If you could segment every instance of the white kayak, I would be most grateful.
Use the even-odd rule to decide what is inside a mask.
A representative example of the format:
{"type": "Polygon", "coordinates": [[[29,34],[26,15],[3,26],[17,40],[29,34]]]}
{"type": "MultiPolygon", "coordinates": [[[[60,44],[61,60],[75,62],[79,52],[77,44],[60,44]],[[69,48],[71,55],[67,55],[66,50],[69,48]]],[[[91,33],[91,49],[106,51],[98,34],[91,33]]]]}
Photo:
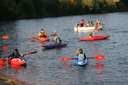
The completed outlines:
{"type": "MultiPolygon", "coordinates": [[[[93,26],[85,26],[83,27],[77,26],[74,27],[74,32],[91,32],[95,31],[95,28],[97,27],[93,26]]],[[[102,25],[100,25],[98,29],[102,29],[102,25]]]]}

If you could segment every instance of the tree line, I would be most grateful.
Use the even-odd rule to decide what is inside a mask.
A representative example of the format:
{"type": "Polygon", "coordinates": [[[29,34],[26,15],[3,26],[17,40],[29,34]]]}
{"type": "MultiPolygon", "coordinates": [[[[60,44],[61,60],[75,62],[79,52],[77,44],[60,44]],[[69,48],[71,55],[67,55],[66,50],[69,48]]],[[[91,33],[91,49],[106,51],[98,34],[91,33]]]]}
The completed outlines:
{"type": "Polygon", "coordinates": [[[41,17],[58,16],[74,15],[81,14],[98,13],[114,12],[123,11],[128,11],[128,0],[1,0],[0,3],[0,20],[7,20],[25,18],[36,18],[41,17]]]}

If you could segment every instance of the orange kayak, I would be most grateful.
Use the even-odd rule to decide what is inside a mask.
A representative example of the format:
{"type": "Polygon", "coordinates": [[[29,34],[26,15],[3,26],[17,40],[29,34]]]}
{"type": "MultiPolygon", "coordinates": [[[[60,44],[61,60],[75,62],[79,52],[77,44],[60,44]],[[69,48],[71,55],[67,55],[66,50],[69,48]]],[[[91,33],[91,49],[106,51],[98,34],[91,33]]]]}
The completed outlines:
{"type": "Polygon", "coordinates": [[[49,40],[48,37],[39,37],[37,38],[40,42],[44,42],[49,40]]]}

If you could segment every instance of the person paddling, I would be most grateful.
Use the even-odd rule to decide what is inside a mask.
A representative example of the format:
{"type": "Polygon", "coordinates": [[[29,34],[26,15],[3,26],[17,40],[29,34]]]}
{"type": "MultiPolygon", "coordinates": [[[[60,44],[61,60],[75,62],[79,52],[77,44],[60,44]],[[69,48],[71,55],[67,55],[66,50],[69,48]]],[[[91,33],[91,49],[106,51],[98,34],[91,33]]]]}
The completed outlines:
{"type": "Polygon", "coordinates": [[[96,20],[95,30],[97,31],[101,30],[100,25],[101,27],[101,23],[99,19],[96,20]]]}
{"type": "Polygon", "coordinates": [[[18,49],[16,49],[18,48],[14,49],[12,53],[8,56],[9,59],[16,58],[20,58],[21,56],[21,54],[20,54],[18,49]]]}
{"type": "Polygon", "coordinates": [[[57,32],[55,32],[51,35],[53,36],[53,41],[57,44],[61,44],[62,40],[61,39],[58,35],[57,32]]]}
{"type": "Polygon", "coordinates": [[[86,24],[84,19],[81,19],[79,23],[79,25],[80,27],[84,27],[86,24]]]}
{"type": "Polygon", "coordinates": [[[84,53],[82,48],[81,48],[76,51],[76,55],[78,59],[77,64],[82,66],[87,64],[87,58],[85,54],[86,53],[84,53]]]}
{"type": "Polygon", "coordinates": [[[42,28],[40,32],[38,33],[38,37],[48,37],[47,34],[43,28],[42,28]]]}
{"type": "Polygon", "coordinates": [[[92,38],[93,36],[93,32],[90,32],[88,35],[89,38],[92,38]]]}

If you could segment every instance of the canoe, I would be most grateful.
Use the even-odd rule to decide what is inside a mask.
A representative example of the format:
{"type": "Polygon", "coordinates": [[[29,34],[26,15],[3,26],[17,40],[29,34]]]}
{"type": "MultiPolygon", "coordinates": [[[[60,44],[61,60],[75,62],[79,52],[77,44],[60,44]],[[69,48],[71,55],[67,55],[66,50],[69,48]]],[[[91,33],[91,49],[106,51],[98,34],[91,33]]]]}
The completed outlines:
{"type": "Polygon", "coordinates": [[[14,58],[10,60],[9,61],[10,65],[22,66],[26,66],[26,64],[25,60],[18,58],[14,58]]]}
{"type": "MultiPolygon", "coordinates": [[[[84,27],[86,26],[82,27],[76,26],[74,28],[74,32],[91,32],[96,31],[95,28],[95,26],[90,26],[84,27]]],[[[103,28],[101,24],[98,29],[101,30],[103,28]]]]}
{"type": "Polygon", "coordinates": [[[98,35],[96,36],[90,37],[86,37],[80,38],[80,41],[92,41],[103,40],[107,39],[111,36],[98,35]]]}
{"type": "Polygon", "coordinates": [[[42,46],[43,48],[43,50],[50,49],[62,48],[67,46],[67,43],[56,44],[54,43],[48,43],[50,44],[46,44],[42,46]]]}
{"type": "Polygon", "coordinates": [[[48,37],[37,37],[37,40],[40,42],[44,42],[49,40],[48,37]]]}

